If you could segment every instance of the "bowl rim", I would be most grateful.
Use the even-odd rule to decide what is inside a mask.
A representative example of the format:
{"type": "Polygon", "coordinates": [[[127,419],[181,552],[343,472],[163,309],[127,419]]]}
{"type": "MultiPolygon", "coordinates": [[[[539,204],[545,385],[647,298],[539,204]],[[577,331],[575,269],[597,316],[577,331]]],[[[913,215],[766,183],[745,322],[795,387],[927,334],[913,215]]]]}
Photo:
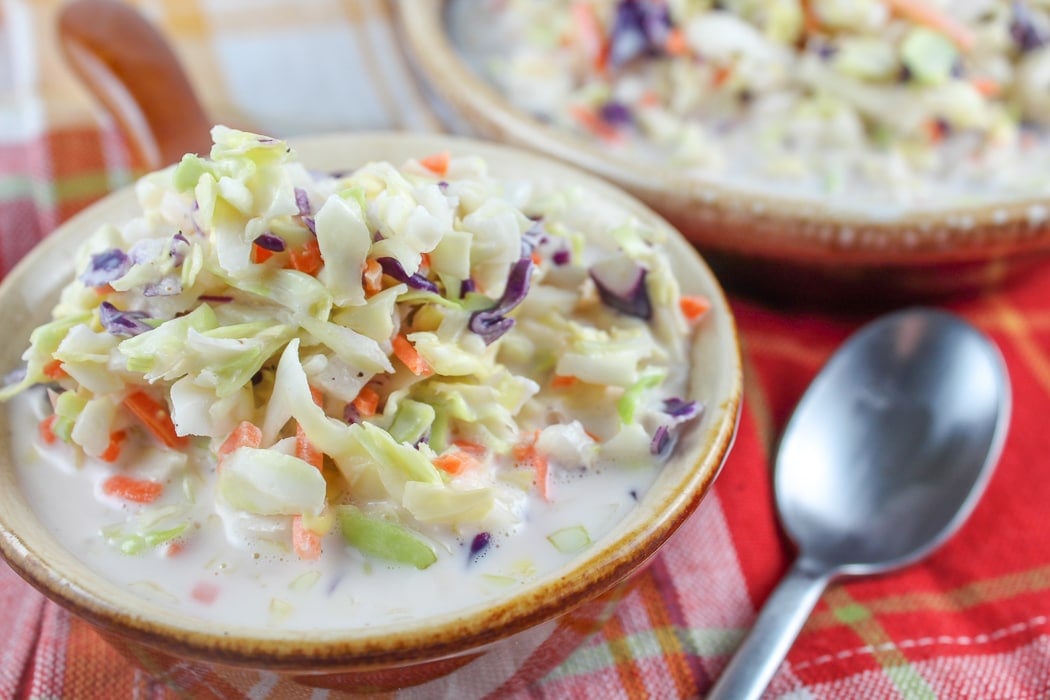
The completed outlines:
{"type": "Polygon", "coordinates": [[[979,260],[1006,254],[1042,250],[1050,243],[1050,196],[1013,196],[990,202],[941,206],[901,208],[894,214],[848,208],[821,197],[764,192],[723,182],[697,173],[681,173],[611,157],[589,141],[539,121],[513,105],[500,91],[471,68],[455,47],[445,21],[447,9],[455,0],[442,0],[401,9],[395,14],[416,71],[470,125],[484,134],[558,158],[619,185],[660,211],[684,230],[690,214],[700,223],[685,230],[686,236],[706,249],[788,258],[811,263],[872,265],[887,262],[918,267],[934,262],[979,260]]]}
{"type": "MultiPolygon", "coordinates": [[[[740,347],[732,312],[717,280],[695,250],[664,220],[628,194],[577,169],[542,156],[501,145],[443,135],[386,132],[310,136],[289,141],[308,166],[335,153],[366,152],[389,142],[394,161],[443,149],[478,154],[490,162],[503,158],[525,173],[545,172],[547,178],[570,178],[602,197],[615,197],[628,213],[642,215],[647,222],[670,233],[667,241],[674,255],[689,257],[688,267],[702,275],[699,283],[711,297],[724,371],[724,395],[706,410],[713,417],[689,448],[696,458],[682,468],[681,478],[657,494],[650,492],[632,513],[660,510],[665,516],[636,523],[613,540],[606,534],[596,551],[559,569],[560,578],[545,577],[515,595],[467,611],[439,616],[437,624],[419,620],[406,631],[393,631],[386,626],[369,628],[369,633],[281,631],[244,628],[228,629],[170,612],[152,620],[148,614],[165,609],[137,599],[137,611],[127,606],[128,593],[96,574],[43,530],[26,532],[26,525],[40,524],[24,499],[17,498],[17,467],[8,447],[0,457],[0,481],[11,488],[0,489],[0,553],[15,571],[50,598],[103,630],[182,656],[237,666],[265,666],[272,670],[379,667],[431,660],[474,650],[550,620],[597,597],[644,565],[694,510],[710,488],[732,446],[741,410],[743,386],[740,347]],[[57,566],[45,553],[49,547],[61,551],[57,566]],[[67,569],[81,576],[79,581],[62,575],[67,569]]],[[[74,245],[89,224],[114,217],[129,217],[137,210],[131,185],[96,202],[64,223],[15,267],[0,285],[0,303],[8,300],[48,264],[61,248],[74,245]]],[[[43,310],[29,309],[18,323],[26,331],[41,320],[43,310]]],[[[47,294],[54,295],[69,277],[55,278],[47,294]]]]}

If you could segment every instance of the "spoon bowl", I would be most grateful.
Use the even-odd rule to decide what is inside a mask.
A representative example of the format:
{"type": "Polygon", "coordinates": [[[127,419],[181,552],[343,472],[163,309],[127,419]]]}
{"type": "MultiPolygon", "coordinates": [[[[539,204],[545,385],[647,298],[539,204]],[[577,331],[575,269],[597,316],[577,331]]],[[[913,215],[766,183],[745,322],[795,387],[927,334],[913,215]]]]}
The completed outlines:
{"type": "Polygon", "coordinates": [[[799,403],[782,436],[775,465],[774,492],[783,527],[799,548],[799,555],[788,574],[768,600],[753,629],[708,698],[756,698],[762,693],[828,583],[838,577],[882,573],[919,560],[949,538],[968,517],[981,495],[1001,451],[1009,420],[1011,391],[1005,364],[995,345],[971,325],[948,313],[927,309],[910,309],[885,316],[861,329],[827,363],[799,403]]]}

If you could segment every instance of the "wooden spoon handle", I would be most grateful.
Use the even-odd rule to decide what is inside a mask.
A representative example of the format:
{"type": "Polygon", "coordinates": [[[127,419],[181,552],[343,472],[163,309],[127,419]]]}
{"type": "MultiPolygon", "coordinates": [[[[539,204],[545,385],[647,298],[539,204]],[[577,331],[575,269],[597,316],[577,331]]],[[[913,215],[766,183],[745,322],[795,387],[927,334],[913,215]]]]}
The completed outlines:
{"type": "Polygon", "coordinates": [[[59,44],[70,66],[120,128],[137,162],[151,171],[175,162],[186,152],[206,153],[210,145],[210,122],[177,58],[164,37],[131,6],[117,0],[72,0],[61,12],[58,25],[59,44]]]}

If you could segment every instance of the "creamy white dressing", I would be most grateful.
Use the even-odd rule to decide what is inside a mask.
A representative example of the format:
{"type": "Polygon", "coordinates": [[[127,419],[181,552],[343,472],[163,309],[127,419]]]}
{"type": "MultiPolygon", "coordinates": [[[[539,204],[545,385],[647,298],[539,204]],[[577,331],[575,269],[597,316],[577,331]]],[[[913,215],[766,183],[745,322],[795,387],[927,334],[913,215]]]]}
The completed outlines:
{"type": "MultiPolygon", "coordinates": [[[[113,473],[112,465],[83,456],[67,444],[42,445],[37,428],[44,402],[40,390],[32,390],[12,399],[8,410],[15,457],[24,494],[49,532],[88,566],[133,594],[184,613],[221,623],[300,630],[346,629],[428,617],[459,610],[514,594],[529,582],[550,573],[574,559],[575,553],[559,552],[546,537],[561,529],[583,525],[595,543],[625,516],[654,481],[659,466],[606,465],[591,471],[552,469],[550,503],[529,492],[526,520],[507,531],[493,532],[490,545],[473,557],[469,556],[473,534],[430,533],[439,559],[424,571],[371,559],[347,545],[335,527],[323,540],[323,556],[317,561],[300,561],[290,549],[290,517],[278,518],[273,538],[230,539],[220,517],[214,513],[214,468],[203,449],[193,454],[189,479],[197,492],[182,550],[168,557],[164,545],[131,556],[108,544],[102,530],[108,526],[132,529],[144,513],[182,502],[184,475],[173,471],[165,481],[166,496],[145,507],[101,495],[101,482],[113,473]]],[[[141,474],[139,467],[128,464],[128,473],[141,474]]]]}

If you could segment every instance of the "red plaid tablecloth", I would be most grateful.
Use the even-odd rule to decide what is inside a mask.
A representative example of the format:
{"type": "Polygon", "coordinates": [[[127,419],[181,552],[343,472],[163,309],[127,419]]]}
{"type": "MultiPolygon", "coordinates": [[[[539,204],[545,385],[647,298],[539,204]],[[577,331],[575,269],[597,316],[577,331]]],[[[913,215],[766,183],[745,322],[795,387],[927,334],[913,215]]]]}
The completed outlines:
{"type": "MultiPolygon", "coordinates": [[[[1050,540],[1044,520],[1050,501],[1050,428],[1050,268],[1000,293],[945,305],[989,333],[1005,354],[1014,388],[1013,419],[1003,458],[981,504],[959,534],[927,561],[892,575],[834,585],[825,594],[768,691],[769,698],[1050,698],[1050,540]]],[[[745,406],[736,446],[710,495],[623,601],[615,617],[569,659],[524,694],[537,697],[698,697],[711,686],[790,560],[790,548],[776,526],[769,479],[771,445],[797,399],[830,353],[865,319],[810,312],[782,312],[737,299],[733,301],[747,362],[745,406]]],[[[421,89],[411,82],[392,27],[390,5],[379,0],[268,0],[142,0],[139,7],[168,33],[210,112],[219,121],[284,136],[321,131],[373,128],[438,129],[421,89]]],[[[54,0],[0,0],[0,270],[5,271],[64,219],[108,191],[131,181],[135,169],[117,132],[98,113],[62,63],[54,43],[54,0]]],[[[0,564],[0,698],[176,697],[119,657],[83,623],[47,601],[0,564]]],[[[274,697],[263,682],[252,697],[274,697]]]]}

